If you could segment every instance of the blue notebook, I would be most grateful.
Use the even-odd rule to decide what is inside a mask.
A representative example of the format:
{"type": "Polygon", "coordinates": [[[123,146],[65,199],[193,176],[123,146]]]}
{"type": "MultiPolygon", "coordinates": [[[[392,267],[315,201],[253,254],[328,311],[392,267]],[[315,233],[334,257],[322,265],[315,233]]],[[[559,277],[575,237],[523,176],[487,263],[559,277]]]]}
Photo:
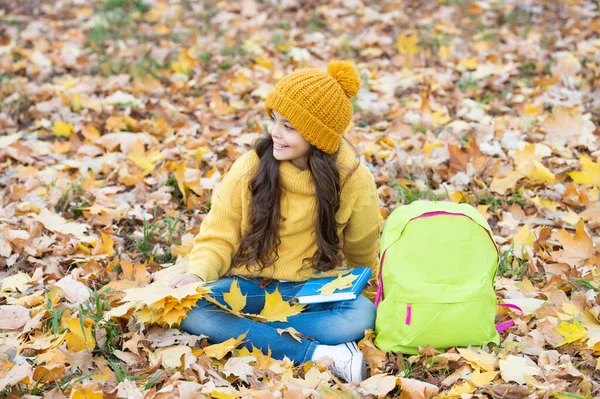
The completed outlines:
{"type": "Polygon", "coordinates": [[[349,288],[341,289],[336,289],[333,293],[327,294],[320,292],[320,289],[338,278],[339,276],[319,278],[313,278],[308,280],[296,295],[300,304],[321,303],[356,299],[368,281],[372,272],[370,268],[366,267],[358,267],[360,268],[342,269],[341,276],[347,280],[352,278],[348,275],[356,275],[349,288]]]}

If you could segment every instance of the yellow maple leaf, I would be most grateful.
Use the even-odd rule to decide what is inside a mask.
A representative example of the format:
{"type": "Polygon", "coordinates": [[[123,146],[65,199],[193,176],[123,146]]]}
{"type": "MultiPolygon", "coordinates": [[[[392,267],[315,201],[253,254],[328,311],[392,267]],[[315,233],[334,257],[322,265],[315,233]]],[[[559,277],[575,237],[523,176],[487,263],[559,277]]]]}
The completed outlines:
{"type": "Polygon", "coordinates": [[[481,387],[488,384],[494,380],[498,376],[499,372],[495,371],[487,371],[482,373],[478,368],[471,374],[472,382],[476,387],[481,387]]]}
{"type": "Polygon", "coordinates": [[[337,290],[341,290],[352,287],[352,284],[358,276],[355,274],[350,273],[343,276],[341,275],[334,280],[322,286],[319,290],[323,295],[328,295],[332,294],[337,290]]]}
{"type": "Polygon", "coordinates": [[[94,248],[93,255],[105,255],[112,256],[114,253],[114,240],[109,236],[102,232],[100,232],[101,236],[101,240],[97,241],[97,242],[94,248]]]}
{"type": "Polygon", "coordinates": [[[457,67],[458,70],[464,71],[465,69],[472,70],[476,69],[478,65],[477,56],[474,56],[470,58],[462,58],[459,63],[457,67]]]}
{"type": "Polygon", "coordinates": [[[533,248],[535,239],[534,233],[529,229],[528,225],[525,224],[517,233],[513,238],[512,242],[513,242],[515,250],[518,250],[521,254],[521,248],[526,247],[533,248]]]}
{"type": "Polygon", "coordinates": [[[74,134],[74,127],[72,124],[66,123],[62,121],[55,121],[51,129],[53,133],[55,136],[70,137],[73,132],[74,134]]]}
{"type": "Polygon", "coordinates": [[[230,306],[232,313],[239,315],[242,310],[246,305],[246,295],[242,295],[239,285],[238,280],[234,279],[229,292],[223,294],[223,298],[226,303],[230,306]]]}
{"type": "Polygon", "coordinates": [[[256,359],[256,364],[258,368],[263,370],[268,368],[274,360],[271,356],[271,351],[269,347],[268,351],[266,355],[260,350],[253,345],[252,346],[252,351],[249,351],[245,346],[237,351],[237,356],[254,356],[256,359]]]}
{"type": "Polygon", "coordinates": [[[159,160],[163,158],[162,152],[155,151],[145,152],[144,146],[142,142],[138,139],[131,147],[132,153],[126,157],[131,161],[147,173],[151,173],[155,168],[154,163],[159,160]]]}
{"type": "Polygon", "coordinates": [[[593,185],[600,188],[600,161],[595,163],[587,156],[585,155],[580,158],[580,163],[582,167],[582,171],[570,172],[569,175],[573,180],[577,184],[589,185],[593,185]]]}
{"type": "Polygon", "coordinates": [[[557,209],[557,202],[552,200],[537,196],[531,198],[531,201],[542,208],[555,212],[557,209]]]}
{"type": "Polygon", "coordinates": [[[259,315],[267,321],[279,321],[286,322],[288,317],[301,313],[304,309],[306,305],[292,305],[287,301],[283,301],[282,297],[277,288],[272,294],[265,292],[265,304],[259,315]]]}
{"type": "Polygon", "coordinates": [[[190,56],[188,49],[183,49],[179,54],[177,60],[172,63],[171,67],[173,71],[184,74],[188,74],[194,66],[196,62],[194,58],[190,56]]]}
{"type": "Polygon", "coordinates": [[[204,348],[204,352],[210,357],[214,358],[218,360],[222,359],[226,354],[232,351],[240,345],[246,337],[246,332],[235,338],[231,338],[221,343],[208,346],[204,348]]]}
{"type": "Polygon", "coordinates": [[[500,178],[494,177],[490,186],[491,190],[499,194],[505,194],[507,190],[515,188],[516,184],[519,180],[523,178],[523,174],[519,171],[511,171],[504,177],[500,178]]]}
{"type": "Polygon", "coordinates": [[[74,351],[80,351],[88,349],[93,349],[96,345],[96,343],[92,331],[93,322],[89,320],[84,320],[82,330],[80,318],[74,318],[65,320],[67,327],[70,331],[66,336],[66,339],[68,348],[74,351]]]}
{"type": "Polygon", "coordinates": [[[527,116],[536,116],[539,114],[539,110],[537,106],[532,104],[527,104],[524,110],[524,114],[527,116]]]}
{"type": "Polygon", "coordinates": [[[414,55],[419,53],[421,49],[416,45],[418,38],[416,34],[405,35],[404,33],[398,36],[397,43],[397,48],[399,53],[402,54],[414,55]]]}
{"type": "Polygon", "coordinates": [[[539,161],[534,160],[526,166],[522,171],[525,176],[531,180],[544,182],[547,183],[553,183],[555,180],[555,175],[539,161]]]}
{"type": "Polygon", "coordinates": [[[586,335],[586,330],[576,318],[574,318],[573,323],[562,321],[559,326],[554,329],[565,338],[563,342],[557,346],[560,346],[574,342],[585,337],[586,335]]]}

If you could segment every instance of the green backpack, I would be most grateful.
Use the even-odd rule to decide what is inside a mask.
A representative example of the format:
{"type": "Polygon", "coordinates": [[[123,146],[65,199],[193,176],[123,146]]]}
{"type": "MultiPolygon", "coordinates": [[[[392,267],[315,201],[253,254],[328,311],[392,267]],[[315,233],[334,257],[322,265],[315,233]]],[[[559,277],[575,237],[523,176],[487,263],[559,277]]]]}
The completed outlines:
{"type": "Polygon", "coordinates": [[[498,327],[494,326],[497,302],[493,284],[499,261],[498,251],[488,224],[475,208],[469,205],[443,201],[417,201],[395,209],[386,221],[380,243],[381,261],[380,265],[378,291],[375,303],[378,307],[375,326],[376,338],[374,342],[381,350],[411,354],[418,354],[418,348],[430,345],[438,350],[456,346],[480,345],[490,342],[499,343],[499,332],[515,322],[504,323],[498,327]]]}

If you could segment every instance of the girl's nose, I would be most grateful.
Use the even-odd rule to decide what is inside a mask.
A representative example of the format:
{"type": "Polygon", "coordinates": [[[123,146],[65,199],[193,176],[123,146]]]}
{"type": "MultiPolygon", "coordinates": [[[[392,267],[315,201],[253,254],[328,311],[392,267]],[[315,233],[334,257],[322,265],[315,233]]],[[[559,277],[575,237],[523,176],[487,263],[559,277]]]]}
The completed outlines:
{"type": "Polygon", "coordinates": [[[280,138],[281,136],[281,132],[279,124],[273,122],[270,127],[269,132],[269,134],[273,137],[280,138]]]}

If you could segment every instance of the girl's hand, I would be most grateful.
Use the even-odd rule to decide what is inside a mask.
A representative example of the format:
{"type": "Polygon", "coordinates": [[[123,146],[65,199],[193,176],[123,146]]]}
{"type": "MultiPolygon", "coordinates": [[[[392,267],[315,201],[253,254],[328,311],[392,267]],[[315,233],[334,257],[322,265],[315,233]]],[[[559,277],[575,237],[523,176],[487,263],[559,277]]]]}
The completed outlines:
{"type": "Polygon", "coordinates": [[[203,281],[201,278],[193,274],[187,273],[185,274],[181,274],[173,276],[170,281],[169,284],[172,288],[176,288],[192,283],[203,281]]]}

